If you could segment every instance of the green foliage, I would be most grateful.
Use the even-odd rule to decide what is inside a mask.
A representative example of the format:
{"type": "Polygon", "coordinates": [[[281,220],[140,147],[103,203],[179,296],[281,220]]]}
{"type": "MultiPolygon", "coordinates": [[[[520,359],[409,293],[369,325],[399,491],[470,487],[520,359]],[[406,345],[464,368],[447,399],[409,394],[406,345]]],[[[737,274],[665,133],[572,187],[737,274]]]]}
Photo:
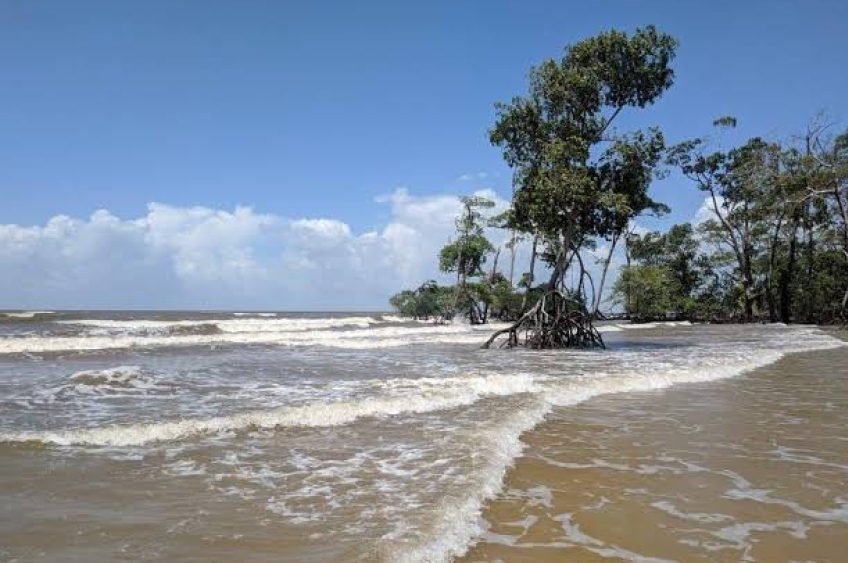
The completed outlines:
{"type": "Polygon", "coordinates": [[[611,30],[570,46],[560,61],[548,60],[532,70],[528,95],[497,106],[499,118],[490,132],[490,142],[502,148],[504,158],[515,171],[516,187],[509,218],[510,227],[539,236],[546,244],[555,264],[554,282],[563,279],[567,266],[564,262],[572,249],[580,247],[592,237],[603,236],[623,228],[629,218],[649,209],[658,211],[664,208],[646,195],[664,145],[658,129],[607,138],[611,124],[625,107],[642,108],[652,103],[672,84],[674,75],[670,66],[677,44],[674,39],[650,26],[637,30],[632,36],[611,30]],[[597,159],[592,157],[599,142],[610,143],[597,159]]]}
{"type": "Polygon", "coordinates": [[[818,304],[819,316],[816,320],[821,323],[832,322],[845,316],[844,303],[843,299],[848,291],[848,255],[842,252],[831,250],[816,254],[817,263],[815,267],[816,277],[813,285],[816,296],[815,300],[818,304]]]}
{"type": "Polygon", "coordinates": [[[487,259],[487,255],[493,251],[493,247],[486,237],[481,234],[471,234],[451,243],[441,249],[439,256],[439,269],[444,272],[460,272],[462,276],[469,277],[484,275],[483,266],[487,259]]]}
{"type": "MultiPolygon", "coordinates": [[[[454,318],[457,314],[466,317],[473,324],[482,324],[493,318],[499,320],[513,320],[521,314],[524,297],[524,293],[513,288],[503,276],[496,275],[494,280],[469,282],[460,288],[456,286],[441,286],[432,280],[413,290],[403,290],[389,299],[390,304],[398,314],[415,319],[440,321],[454,318]]],[[[535,292],[531,305],[537,297],[535,292]]]]}
{"type": "MultiPolygon", "coordinates": [[[[743,145],[728,152],[704,153],[704,139],[695,139],[681,143],[670,149],[666,162],[677,167],[703,191],[708,193],[716,218],[702,225],[702,232],[712,243],[727,247],[735,255],[737,277],[743,292],[743,318],[753,320],[756,313],[757,289],[762,282],[757,277],[756,262],[765,250],[769,224],[763,219],[773,215],[773,205],[768,205],[781,196],[778,192],[782,158],[780,146],[754,137],[743,145]]],[[[723,118],[716,121],[717,125],[736,124],[731,118],[723,118]]]]}
{"type": "Polygon", "coordinates": [[[423,283],[417,290],[404,290],[390,298],[389,302],[398,314],[420,320],[443,320],[452,317],[451,303],[453,292],[453,287],[440,286],[433,280],[423,283]]]}
{"type": "Polygon", "coordinates": [[[844,314],[842,308],[842,300],[848,288],[848,260],[843,253],[833,250],[825,250],[814,255],[813,275],[807,283],[797,284],[795,288],[797,295],[793,302],[795,306],[794,318],[813,323],[828,323],[840,320],[844,314]],[[807,303],[811,304],[811,311],[806,309],[807,303]]]}
{"type": "MultiPolygon", "coordinates": [[[[494,284],[491,288],[491,315],[500,320],[514,320],[518,318],[523,311],[522,306],[527,306],[524,297],[524,293],[516,290],[507,280],[503,279],[494,284]]],[[[535,300],[530,303],[531,307],[535,300]]]]}
{"type": "Polygon", "coordinates": [[[737,119],[732,116],[723,116],[713,121],[713,125],[717,127],[735,128],[737,124],[737,119]]]}
{"type": "MultiPolygon", "coordinates": [[[[587,286],[603,288],[606,269],[597,287],[587,281],[579,252],[594,248],[605,238],[611,250],[619,240],[625,240],[628,262],[614,286],[614,297],[636,320],[678,316],[719,322],[765,320],[792,322],[848,321],[848,131],[831,137],[828,126],[816,119],[796,143],[778,143],[755,137],[729,150],[711,150],[707,138],[695,138],[667,148],[662,133],[654,127],[622,134],[612,127],[622,110],[649,107],[672,85],[676,40],[650,26],[628,34],[611,30],[567,47],[561,58],[548,60],[531,70],[527,94],[497,106],[497,120],[488,134],[514,172],[514,193],[510,207],[492,218],[486,214],[494,202],[475,196],[462,198],[462,212],[456,219],[456,237],[438,253],[440,271],[456,273],[455,286],[438,286],[434,281],[396,295],[390,302],[401,314],[419,318],[448,318],[460,314],[474,323],[519,317],[548,291],[556,289],[573,306],[585,308],[587,286]],[[664,176],[663,165],[675,167],[703,193],[715,217],[698,225],[676,224],[666,232],[631,236],[632,219],[646,213],[658,215],[668,212],[667,206],[652,199],[647,191],[655,178],[664,176]],[[521,240],[534,241],[530,271],[522,275],[515,288],[498,272],[486,273],[486,262],[495,249],[483,234],[485,226],[510,229],[509,251],[521,240]],[[537,260],[552,269],[548,283],[539,284],[534,280],[537,260]],[[580,265],[580,275],[566,288],[567,273],[572,264],[580,265]]],[[[712,124],[721,129],[737,127],[736,117],[723,116],[712,124]]],[[[594,307],[599,306],[601,291],[596,291],[594,307]]]]}
{"type": "Polygon", "coordinates": [[[483,274],[482,266],[486,261],[487,255],[495,249],[484,235],[483,231],[486,220],[481,210],[493,208],[494,204],[491,200],[477,196],[467,196],[462,198],[463,210],[460,216],[456,219],[457,231],[457,239],[443,248],[440,253],[439,260],[440,270],[444,272],[457,272],[460,286],[466,277],[473,277],[483,274]]]}
{"type": "Polygon", "coordinates": [[[401,315],[422,319],[448,319],[459,315],[465,317],[473,324],[487,323],[491,311],[497,318],[509,313],[516,297],[508,302],[507,293],[514,293],[510,284],[503,276],[495,272],[488,276],[483,268],[488,256],[494,249],[483,233],[484,225],[488,222],[482,211],[494,207],[494,202],[478,196],[462,197],[463,211],[456,220],[458,238],[441,249],[439,256],[439,267],[442,272],[457,272],[457,283],[453,286],[440,286],[431,281],[414,290],[402,291],[390,299],[390,303],[401,315]]]}
{"type": "Polygon", "coordinates": [[[662,266],[646,265],[624,267],[613,289],[614,298],[620,303],[628,307],[631,319],[641,321],[664,319],[669,312],[674,310],[675,304],[679,289],[672,273],[668,268],[662,266]]]}
{"type": "Polygon", "coordinates": [[[630,252],[633,259],[646,265],[653,266],[661,266],[667,269],[675,282],[678,293],[673,300],[675,310],[684,310],[684,301],[699,288],[709,267],[702,258],[698,257],[698,242],[690,223],[673,225],[667,233],[650,232],[643,236],[634,236],[630,243],[630,252]]]}
{"type": "MultiPolygon", "coordinates": [[[[781,320],[785,322],[830,322],[846,316],[848,300],[848,211],[848,136],[825,139],[822,132],[827,128],[814,122],[797,146],[783,146],[756,137],[727,152],[707,152],[703,138],[687,141],[671,148],[667,158],[708,195],[717,217],[701,225],[700,233],[704,241],[717,249],[707,258],[723,281],[712,289],[712,305],[706,308],[724,318],[781,320]]],[[[735,126],[735,119],[723,118],[715,122],[720,126],[735,126]]],[[[699,307],[705,303],[705,297],[697,300],[699,307]]]]}

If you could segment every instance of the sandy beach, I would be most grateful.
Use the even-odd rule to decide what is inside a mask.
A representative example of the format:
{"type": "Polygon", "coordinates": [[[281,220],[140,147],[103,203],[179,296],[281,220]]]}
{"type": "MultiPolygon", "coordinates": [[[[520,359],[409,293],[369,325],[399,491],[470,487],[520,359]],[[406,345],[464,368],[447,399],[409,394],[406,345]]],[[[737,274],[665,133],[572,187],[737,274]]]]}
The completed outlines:
{"type": "Polygon", "coordinates": [[[487,534],[461,561],[547,562],[578,561],[587,563],[617,561],[704,563],[749,561],[837,563],[844,560],[848,538],[848,348],[795,354],[735,379],[676,387],[659,391],[604,396],[552,413],[545,422],[523,436],[528,448],[507,475],[504,491],[486,506],[487,534]]]}

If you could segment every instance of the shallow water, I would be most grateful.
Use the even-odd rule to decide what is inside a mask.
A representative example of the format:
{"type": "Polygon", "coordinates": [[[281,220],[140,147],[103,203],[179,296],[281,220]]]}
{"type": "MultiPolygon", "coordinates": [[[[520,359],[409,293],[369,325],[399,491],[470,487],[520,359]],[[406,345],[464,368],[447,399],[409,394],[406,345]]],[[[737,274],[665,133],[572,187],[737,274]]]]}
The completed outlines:
{"type": "Polygon", "coordinates": [[[544,422],[523,437],[529,445],[507,477],[505,487],[486,507],[487,533],[462,561],[543,562],[547,561],[734,562],[743,561],[840,563],[848,552],[848,352],[845,348],[789,356],[741,377],[707,384],[694,384],[661,391],[604,396],[566,409],[556,409],[544,422]]]}
{"type": "MultiPolygon", "coordinates": [[[[533,558],[519,536],[498,528],[513,515],[500,516],[498,504],[510,495],[523,467],[542,456],[554,460],[540,478],[580,471],[601,475],[605,468],[571,459],[572,441],[595,439],[561,429],[562,417],[586,410],[607,394],[662,389],[677,383],[703,382],[694,388],[709,390],[724,383],[702,383],[735,376],[771,364],[790,352],[842,346],[838,341],[812,327],[607,327],[608,352],[526,352],[477,349],[490,329],[409,323],[378,315],[306,315],[183,313],[44,314],[0,320],[0,557],[25,561],[356,561],[446,561],[471,549],[470,557],[487,559],[490,548],[533,558]],[[504,473],[518,458],[518,463],[504,487],[504,473]]],[[[619,421],[618,430],[633,428],[634,421],[667,420],[666,433],[688,443],[689,417],[716,416],[715,401],[688,401],[660,416],[657,409],[633,407],[628,399],[598,418],[619,421]]],[[[672,517],[673,511],[692,512],[675,498],[634,504],[672,517]]],[[[756,417],[723,428],[721,436],[737,446],[756,417]]],[[[761,484],[751,480],[733,485],[744,495],[759,494],[761,484]]],[[[802,529],[786,523],[773,533],[795,537],[802,529]]],[[[565,531],[568,510],[547,516],[565,531]]],[[[540,479],[538,493],[546,496],[555,486],[540,479]]],[[[766,499],[756,501],[777,511],[789,507],[766,499]]],[[[835,412],[846,412],[834,398],[835,412]]],[[[518,519],[528,516],[516,505],[518,519]]]]}

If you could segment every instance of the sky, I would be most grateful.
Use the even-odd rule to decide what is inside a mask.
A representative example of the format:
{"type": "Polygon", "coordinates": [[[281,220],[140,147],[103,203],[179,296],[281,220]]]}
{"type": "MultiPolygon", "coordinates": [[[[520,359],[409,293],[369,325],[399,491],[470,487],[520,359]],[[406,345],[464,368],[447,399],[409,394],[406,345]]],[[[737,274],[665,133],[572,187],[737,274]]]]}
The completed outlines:
{"type": "MultiPolygon", "coordinates": [[[[729,145],[756,135],[790,141],[820,111],[844,128],[848,114],[848,3],[839,0],[663,1],[606,0],[602,1],[250,1],[182,0],[178,2],[0,1],[0,308],[383,310],[394,291],[437,276],[436,253],[450,235],[459,195],[482,191],[506,206],[512,174],[486,136],[495,118],[494,104],[525,92],[529,69],[543,60],[561,55],[564,46],[612,27],[628,31],[651,23],[679,39],[675,85],[652,107],[622,115],[620,131],[658,125],[670,143],[708,133],[716,116],[735,115],[740,126],[722,140],[729,145]]],[[[674,175],[654,186],[651,193],[673,209],[666,218],[642,221],[652,229],[695,218],[704,197],[691,185],[674,175]]]]}

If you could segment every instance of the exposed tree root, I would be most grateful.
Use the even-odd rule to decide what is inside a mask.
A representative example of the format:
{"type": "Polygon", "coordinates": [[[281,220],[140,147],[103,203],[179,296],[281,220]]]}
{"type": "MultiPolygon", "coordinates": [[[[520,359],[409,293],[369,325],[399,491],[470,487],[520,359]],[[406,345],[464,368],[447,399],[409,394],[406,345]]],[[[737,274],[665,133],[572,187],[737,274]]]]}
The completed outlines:
{"type": "Polygon", "coordinates": [[[592,324],[592,316],[581,303],[559,291],[549,291],[528,311],[509,327],[495,332],[482,347],[489,348],[501,336],[508,335],[499,346],[510,348],[521,346],[534,349],[579,348],[606,348],[601,335],[592,324]]]}

